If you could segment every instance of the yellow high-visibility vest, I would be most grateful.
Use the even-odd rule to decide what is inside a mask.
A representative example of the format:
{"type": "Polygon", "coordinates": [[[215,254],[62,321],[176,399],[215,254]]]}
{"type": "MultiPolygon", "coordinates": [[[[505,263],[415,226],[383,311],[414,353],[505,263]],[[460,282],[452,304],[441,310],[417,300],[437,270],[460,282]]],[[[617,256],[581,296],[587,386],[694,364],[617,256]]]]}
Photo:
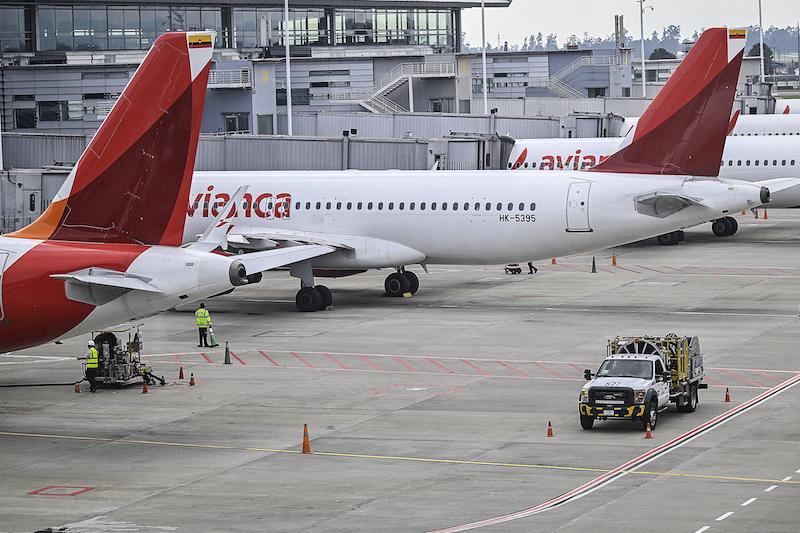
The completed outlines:
{"type": "Polygon", "coordinates": [[[86,369],[94,369],[98,368],[99,364],[99,355],[98,351],[95,347],[91,347],[87,350],[86,357],[87,355],[86,364],[86,369]]]}
{"type": "Polygon", "coordinates": [[[210,314],[207,309],[203,308],[199,308],[195,313],[196,319],[196,323],[198,327],[206,328],[210,327],[212,323],[211,319],[210,314]]]}

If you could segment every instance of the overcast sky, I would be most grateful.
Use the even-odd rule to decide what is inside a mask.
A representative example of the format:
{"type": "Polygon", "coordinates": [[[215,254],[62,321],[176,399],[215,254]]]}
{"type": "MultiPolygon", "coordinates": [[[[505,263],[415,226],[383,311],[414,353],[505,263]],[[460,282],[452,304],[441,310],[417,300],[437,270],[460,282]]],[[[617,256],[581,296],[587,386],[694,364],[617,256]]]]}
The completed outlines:
{"type": "MultiPolygon", "coordinates": [[[[639,9],[637,0],[563,0],[551,2],[544,0],[513,0],[510,8],[486,8],[487,41],[496,46],[498,33],[511,44],[521,44],[526,36],[540,32],[544,34],[557,33],[559,46],[563,44],[572,33],[580,37],[586,32],[594,36],[603,36],[613,34],[615,14],[622,14],[628,34],[639,35],[639,9]]],[[[691,36],[694,30],[714,26],[745,26],[758,24],[758,0],[648,0],[646,4],[653,6],[654,10],[645,12],[645,34],[650,35],[654,29],[660,33],[662,27],[671,24],[680,25],[683,37],[691,36]]],[[[800,19],[800,0],[762,0],[764,27],[796,25],[800,19]]],[[[463,11],[463,26],[467,36],[467,42],[474,46],[481,46],[481,8],[470,8],[463,11]]]]}

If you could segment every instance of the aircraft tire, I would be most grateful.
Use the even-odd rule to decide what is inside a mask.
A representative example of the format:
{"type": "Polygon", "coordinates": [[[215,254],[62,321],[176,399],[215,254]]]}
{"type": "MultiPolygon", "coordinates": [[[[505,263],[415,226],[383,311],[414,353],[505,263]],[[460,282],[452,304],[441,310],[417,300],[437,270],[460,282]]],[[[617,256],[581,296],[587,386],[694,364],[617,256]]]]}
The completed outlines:
{"type": "Polygon", "coordinates": [[[321,301],[320,306],[320,310],[324,310],[333,305],[333,297],[331,292],[329,288],[323,285],[317,285],[313,288],[320,294],[321,301]]]}
{"type": "Polygon", "coordinates": [[[733,235],[737,233],[739,227],[738,223],[736,219],[732,217],[725,217],[724,219],[728,227],[728,234],[729,236],[733,235]]]}
{"type": "Polygon", "coordinates": [[[387,296],[399,297],[410,290],[411,284],[408,278],[402,273],[396,272],[387,276],[384,286],[387,296]]]}
{"type": "Polygon", "coordinates": [[[296,306],[299,311],[304,312],[314,312],[320,310],[322,301],[321,293],[313,287],[303,287],[296,293],[296,306]]]}
{"type": "Polygon", "coordinates": [[[675,231],[657,236],[657,241],[660,245],[669,246],[679,244],[680,240],[679,232],[675,231]]]}
{"type": "Polygon", "coordinates": [[[416,294],[418,292],[420,285],[418,276],[414,272],[408,271],[404,271],[403,274],[408,280],[410,284],[409,290],[412,294],[416,294]]]}

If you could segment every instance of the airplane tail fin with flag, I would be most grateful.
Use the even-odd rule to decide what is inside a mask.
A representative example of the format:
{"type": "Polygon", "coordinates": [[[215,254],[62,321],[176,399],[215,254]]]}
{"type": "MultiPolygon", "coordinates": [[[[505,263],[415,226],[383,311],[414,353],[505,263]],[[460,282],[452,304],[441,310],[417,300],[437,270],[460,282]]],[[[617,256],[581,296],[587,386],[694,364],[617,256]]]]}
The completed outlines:
{"type": "Polygon", "coordinates": [[[26,228],[6,236],[48,240],[180,246],[182,242],[186,208],[191,182],[215,34],[211,32],[172,32],[159,36],[96,134],[79,159],[53,201],[41,216],[26,228]]]}
{"type": "Polygon", "coordinates": [[[621,149],[590,170],[596,172],[706,176],[718,176],[724,146],[730,125],[730,118],[746,40],[746,32],[742,29],[712,28],[706,30],[623,141],[621,149]]]}

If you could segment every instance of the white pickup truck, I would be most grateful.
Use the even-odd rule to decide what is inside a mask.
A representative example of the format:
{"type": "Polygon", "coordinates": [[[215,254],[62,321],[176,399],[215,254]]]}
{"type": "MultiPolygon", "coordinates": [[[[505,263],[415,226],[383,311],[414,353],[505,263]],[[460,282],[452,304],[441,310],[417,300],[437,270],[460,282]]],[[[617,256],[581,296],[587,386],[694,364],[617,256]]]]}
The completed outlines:
{"type": "Polygon", "coordinates": [[[708,387],[703,382],[703,357],[697,337],[680,337],[672,333],[662,337],[618,337],[608,342],[607,355],[594,377],[589,369],[585,370],[586,383],[581,390],[579,401],[580,422],[583,429],[592,429],[595,420],[615,419],[640,421],[643,428],[655,429],[659,413],[667,409],[670,403],[675,403],[680,412],[694,412],[699,399],[698,389],[708,387]]]}

